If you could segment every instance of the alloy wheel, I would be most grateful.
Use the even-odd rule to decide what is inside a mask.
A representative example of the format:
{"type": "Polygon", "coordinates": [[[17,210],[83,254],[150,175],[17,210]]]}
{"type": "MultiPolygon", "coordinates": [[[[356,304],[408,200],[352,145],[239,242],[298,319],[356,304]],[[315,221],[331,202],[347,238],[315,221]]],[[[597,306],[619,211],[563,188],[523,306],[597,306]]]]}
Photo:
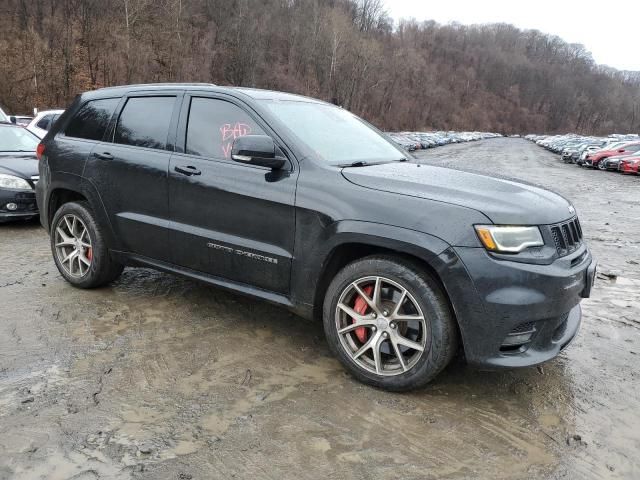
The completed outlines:
{"type": "Polygon", "coordinates": [[[67,214],[62,217],[58,223],[55,230],[55,248],[58,261],[67,274],[78,278],[83,277],[89,272],[93,259],[93,252],[91,240],[89,233],[85,224],[78,216],[71,214],[67,214]]]}
{"type": "Polygon", "coordinates": [[[415,366],[423,355],[430,347],[430,328],[419,305],[407,289],[393,280],[378,276],[369,276],[358,279],[345,287],[339,298],[335,313],[335,322],[341,346],[352,361],[362,368],[377,375],[390,376],[403,374],[415,366]]]}

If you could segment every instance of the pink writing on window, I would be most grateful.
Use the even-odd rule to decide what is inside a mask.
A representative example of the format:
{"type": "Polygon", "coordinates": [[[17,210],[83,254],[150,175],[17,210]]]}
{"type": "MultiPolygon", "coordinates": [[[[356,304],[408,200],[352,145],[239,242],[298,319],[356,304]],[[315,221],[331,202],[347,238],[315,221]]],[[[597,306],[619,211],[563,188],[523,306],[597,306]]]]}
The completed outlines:
{"type": "Polygon", "coordinates": [[[220,130],[222,138],[222,150],[225,158],[230,158],[233,141],[239,137],[251,134],[251,127],[248,125],[237,121],[235,124],[225,124],[220,127],[220,130]]]}

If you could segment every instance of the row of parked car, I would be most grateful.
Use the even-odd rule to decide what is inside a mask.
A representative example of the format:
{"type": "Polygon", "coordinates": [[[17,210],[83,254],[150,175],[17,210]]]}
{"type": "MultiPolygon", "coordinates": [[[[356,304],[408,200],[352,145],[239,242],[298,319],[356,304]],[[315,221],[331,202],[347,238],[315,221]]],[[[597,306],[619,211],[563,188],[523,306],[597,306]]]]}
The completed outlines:
{"type": "Polygon", "coordinates": [[[501,137],[502,135],[497,133],[481,132],[465,132],[443,131],[435,131],[433,132],[387,132],[387,135],[397,144],[406,150],[411,152],[416,150],[432,148],[453,143],[460,143],[490,138],[501,137]]]}
{"type": "Polygon", "coordinates": [[[549,150],[559,154],[565,163],[572,163],[582,167],[591,168],[606,171],[616,171],[629,174],[640,174],[640,136],[636,134],[621,135],[616,134],[605,137],[592,137],[573,134],[549,136],[532,134],[524,137],[549,150]]]}
{"type": "Polygon", "coordinates": [[[7,123],[12,123],[16,125],[22,126],[40,138],[43,138],[54,123],[65,110],[47,110],[39,112],[35,117],[15,115],[7,115],[0,107],[0,122],[7,123]]]}

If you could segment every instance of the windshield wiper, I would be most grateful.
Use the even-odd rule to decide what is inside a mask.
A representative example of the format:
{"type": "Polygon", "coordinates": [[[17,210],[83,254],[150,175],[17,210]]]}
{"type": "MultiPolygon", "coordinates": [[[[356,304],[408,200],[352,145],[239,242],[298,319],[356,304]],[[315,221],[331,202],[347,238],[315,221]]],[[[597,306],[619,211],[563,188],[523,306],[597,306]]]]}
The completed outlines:
{"type": "Polygon", "coordinates": [[[345,168],[348,167],[363,167],[377,165],[381,165],[390,163],[401,162],[405,162],[408,160],[405,158],[401,158],[395,160],[369,163],[369,162],[364,161],[357,161],[347,164],[343,164],[338,166],[345,168]]]}
{"type": "Polygon", "coordinates": [[[358,161],[354,162],[350,164],[344,166],[355,167],[364,167],[370,165],[368,162],[362,161],[358,161]]]}

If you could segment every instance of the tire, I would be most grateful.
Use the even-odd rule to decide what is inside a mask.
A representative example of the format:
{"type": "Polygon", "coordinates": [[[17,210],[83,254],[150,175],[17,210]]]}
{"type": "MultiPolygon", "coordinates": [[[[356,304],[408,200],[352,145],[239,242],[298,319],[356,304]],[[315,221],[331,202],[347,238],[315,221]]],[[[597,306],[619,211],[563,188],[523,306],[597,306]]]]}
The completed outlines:
{"type": "Polygon", "coordinates": [[[335,276],[328,288],[323,305],[323,319],[325,334],[331,351],[354,377],[365,384],[391,391],[406,391],[421,387],[432,381],[450,362],[458,349],[458,328],[446,297],[438,283],[417,264],[392,256],[381,255],[363,258],[348,265],[335,276]],[[365,348],[370,343],[378,349],[378,363],[372,347],[365,348]],[[369,294],[366,301],[360,293],[369,294]],[[369,325],[356,327],[356,317],[359,325],[369,325]],[[422,347],[422,351],[413,347],[422,347]],[[375,312],[372,305],[377,305],[375,312]]]}
{"type": "Polygon", "coordinates": [[[56,266],[64,278],[75,287],[86,289],[96,288],[107,284],[119,277],[125,267],[113,260],[106,244],[102,228],[96,221],[90,207],[87,202],[71,202],[62,205],[55,214],[52,223],[50,238],[51,249],[56,266]],[[68,261],[64,260],[71,257],[68,261]]]}
{"type": "Polygon", "coordinates": [[[602,171],[606,171],[605,160],[600,160],[600,162],[598,162],[597,169],[601,170],[602,171]]]}

